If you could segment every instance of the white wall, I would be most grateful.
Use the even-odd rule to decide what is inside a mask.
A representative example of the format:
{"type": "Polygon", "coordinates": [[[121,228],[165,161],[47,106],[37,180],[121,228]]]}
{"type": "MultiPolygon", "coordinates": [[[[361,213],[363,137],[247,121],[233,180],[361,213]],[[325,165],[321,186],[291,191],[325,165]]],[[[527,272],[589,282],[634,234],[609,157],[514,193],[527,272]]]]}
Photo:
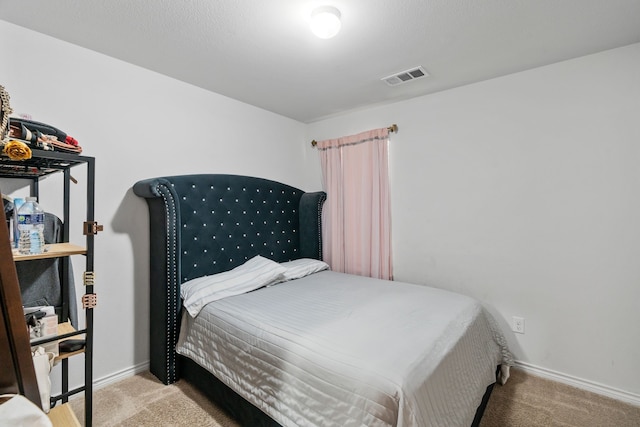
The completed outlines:
{"type": "MultiPolygon", "coordinates": [[[[106,228],[96,239],[97,286],[95,379],[104,378],[148,361],[148,239],[146,203],[131,193],[131,186],[139,179],[162,175],[206,172],[247,174],[280,180],[310,191],[320,189],[320,173],[315,152],[308,143],[312,139],[324,139],[397,123],[401,130],[391,138],[391,159],[395,269],[396,279],[447,288],[478,297],[495,313],[505,330],[513,314],[526,317],[526,335],[507,333],[514,353],[522,363],[639,398],[640,372],[634,362],[639,361],[640,241],[640,152],[640,44],[390,105],[356,112],[306,126],[302,124],[116,60],[0,21],[0,40],[4,40],[0,82],[9,91],[15,111],[62,128],[80,141],[86,155],[97,157],[96,217],[106,228]]],[[[48,209],[58,203],[59,188],[53,177],[43,182],[43,203],[48,209]]],[[[74,190],[74,207],[82,208],[82,181],[74,190]]],[[[77,277],[84,266],[75,261],[77,277]]],[[[80,239],[80,223],[73,232],[80,239]]]]}
{"type": "MultiPolygon", "coordinates": [[[[148,362],[148,216],[146,202],[132,194],[131,186],[138,180],[158,176],[191,173],[227,173],[252,175],[282,181],[312,192],[321,188],[318,179],[305,171],[305,125],[300,123],[58,40],[0,21],[0,38],[3,42],[0,81],[10,94],[12,107],[16,113],[30,113],[34,119],[55,125],[78,139],[86,155],[96,157],[96,218],[105,228],[96,238],[95,266],[98,306],[95,311],[95,378],[100,379],[148,362]]],[[[72,228],[77,243],[83,243],[81,232],[84,209],[84,168],[73,174],[82,182],[73,189],[72,212],[78,214],[72,228]]],[[[44,180],[41,187],[42,205],[54,213],[62,194],[61,181],[53,177],[44,180]]],[[[74,260],[78,294],[82,293],[81,274],[84,270],[84,258],[74,260]]],[[[0,184],[3,188],[14,185],[3,180],[0,184]]],[[[75,375],[77,383],[83,377],[75,375]]]]}
{"type": "Polygon", "coordinates": [[[640,313],[640,44],[622,48],[394,104],[351,113],[309,125],[308,139],[325,139],[398,123],[399,129],[390,142],[395,279],[451,289],[479,298],[495,313],[506,332],[517,359],[532,369],[598,387],[606,393],[640,402],[640,341],[638,337],[640,313]],[[513,315],[525,317],[525,335],[516,335],[508,330],[513,315]]]}

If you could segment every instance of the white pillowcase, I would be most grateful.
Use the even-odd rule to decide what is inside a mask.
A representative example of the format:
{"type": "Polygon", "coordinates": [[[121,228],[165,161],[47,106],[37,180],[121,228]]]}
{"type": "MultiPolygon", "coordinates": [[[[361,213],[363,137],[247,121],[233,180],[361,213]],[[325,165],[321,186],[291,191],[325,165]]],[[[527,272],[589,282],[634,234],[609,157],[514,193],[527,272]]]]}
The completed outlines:
{"type": "Polygon", "coordinates": [[[283,274],[282,281],[286,281],[301,278],[320,271],[329,269],[329,265],[322,261],[314,259],[304,258],[282,263],[280,265],[286,268],[286,270],[283,274]]]}
{"type": "Polygon", "coordinates": [[[243,264],[229,271],[190,280],[182,284],[181,291],[184,306],[192,317],[196,317],[202,308],[209,303],[227,297],[242,294],[260,288],[278,280],[282,280],[286,268],[275,262],[260,256],[256,256],[243,264]]]}

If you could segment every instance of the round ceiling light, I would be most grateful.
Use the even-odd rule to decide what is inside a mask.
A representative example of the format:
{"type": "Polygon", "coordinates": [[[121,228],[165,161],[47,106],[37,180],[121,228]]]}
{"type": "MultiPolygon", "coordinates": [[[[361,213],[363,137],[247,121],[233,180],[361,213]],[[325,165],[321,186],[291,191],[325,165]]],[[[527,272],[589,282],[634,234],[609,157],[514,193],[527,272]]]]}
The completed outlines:
{"type": "Polygon", "coordinates": [[[328,39],[333,37],[340,31],[341,25],[340,17],[341,17],[340,11],[336,8],[331,6],[324,6],[315,9],[311,15],[311,30],[318,38],[328,39]]]}

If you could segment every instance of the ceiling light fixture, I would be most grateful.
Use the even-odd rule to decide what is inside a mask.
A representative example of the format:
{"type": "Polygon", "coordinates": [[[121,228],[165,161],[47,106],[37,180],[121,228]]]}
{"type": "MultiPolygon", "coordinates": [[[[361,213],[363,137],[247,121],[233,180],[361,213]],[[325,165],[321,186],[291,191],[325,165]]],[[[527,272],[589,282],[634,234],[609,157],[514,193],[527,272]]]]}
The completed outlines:
{"type": "Polygon", "coordinates": [[[314,10],[311,15],[311,22],[310,27],[312,32],[319,38],[328,39],[333,37],[340,31],[341,25],[340,17],[341,17],[340,11],[336,8],[331,6],[322,6],[324,7],[319,7],[314,10]]]}

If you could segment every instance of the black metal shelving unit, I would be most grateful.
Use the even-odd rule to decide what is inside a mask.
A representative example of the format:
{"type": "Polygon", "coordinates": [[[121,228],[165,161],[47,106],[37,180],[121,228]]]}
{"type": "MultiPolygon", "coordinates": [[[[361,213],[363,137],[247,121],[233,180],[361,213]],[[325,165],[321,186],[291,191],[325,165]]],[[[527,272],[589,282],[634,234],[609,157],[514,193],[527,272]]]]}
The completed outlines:
{"type": "MultiPolygon", "coordinates": [[[[59,257],[63,259],[62,265],[63,271],[62,277],[66,280],[69,266],[69,255],[79,253],[85,255],[86,263],[84,278],[85,291],[82,300],[86,315],[85,328],[76,331],[60,334],[54,337],[32,342],[32,345],[48,342],[84,334],[86,342],[84,350],[85,358],[85,385],[69,391],[68,376],[68,357],[61,358],[62,370],[62,387],[61,394],[51,397],[52,408],[59,401],[66,403],[71,395],[84,392],[85,402],[85,426],[92,426],[93,362],[93,310],[95,306],[94,279],[94,236],[102,228],[95,220],[95,158],[69,153],[32,149],[32,159],[24,160],[12,160],[4,155],[0,156],[0,179],[12,178],[31,180],[30,192],[32,196],[39,197],[39,180],[49,174],[63,173],[63,195],[64,199],[63,210],[63,242],[69,242],[70,192],[70,184],[74,179],[71,175],[72,168],[79,165],[86,165],[87,180],[86,187],[86,220],[83,225],[83,233],[86,239],[86,246],[84,250],[68,252],[48,253],[47,257],[59,257]]],[[[63,294],[62,322],[68,320],[68,297],[63,294]]],[[[15,262],[20,262],[21,257],[14,255],[15,262]]],[[[33,255],[23,257],[25,259],[33,259],[33,255]]]]}

